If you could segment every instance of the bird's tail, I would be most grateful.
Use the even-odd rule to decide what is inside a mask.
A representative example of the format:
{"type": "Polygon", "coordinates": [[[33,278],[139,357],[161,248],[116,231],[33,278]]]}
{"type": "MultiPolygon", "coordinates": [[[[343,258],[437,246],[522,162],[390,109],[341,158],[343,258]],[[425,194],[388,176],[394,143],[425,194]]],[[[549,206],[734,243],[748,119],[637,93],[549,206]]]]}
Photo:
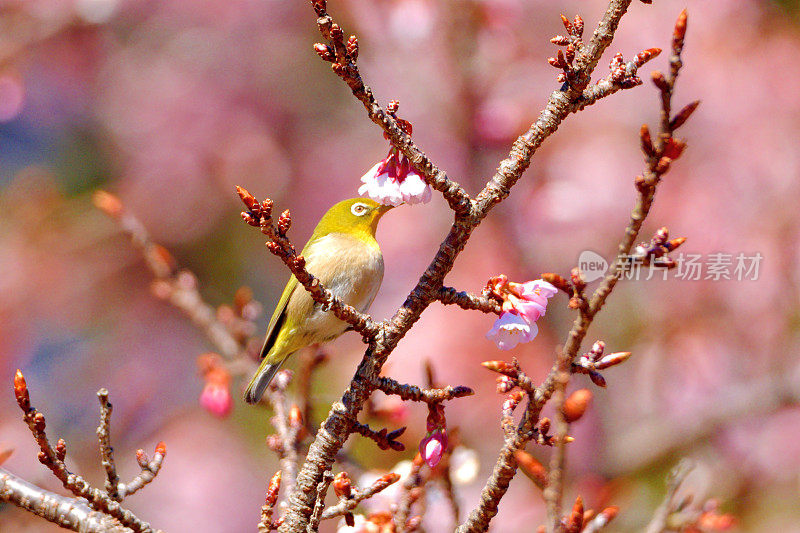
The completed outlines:
{"type": "Polygon", "coordinates": [[[269,363],[267,359],[262,360],[261,364],[246,389],[244,397],[245,401],[250,404],[255,404],[259,402],[265,391],[268,386],[286,358],[285,357],[276,363],[269,363]]]}

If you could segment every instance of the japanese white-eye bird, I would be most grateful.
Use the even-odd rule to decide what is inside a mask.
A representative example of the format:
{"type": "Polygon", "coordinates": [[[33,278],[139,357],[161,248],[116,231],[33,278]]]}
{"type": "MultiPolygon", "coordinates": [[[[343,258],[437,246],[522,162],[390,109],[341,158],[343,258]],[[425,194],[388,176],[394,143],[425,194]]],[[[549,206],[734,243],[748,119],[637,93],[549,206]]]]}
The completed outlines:
{"type": "MultiPolygon", "coordinates": [[[[317,225],[311,237],[301,252],[306,262],[306,269],[337,297],[361,312],[365,312],[374,300],[382,281],[384,270],[382,254],[375,237],[377,225],[383,214],[392,208],[366,198],[354,198],[337,203],[326,212],[317,225]]],[[[270,321],[261,354],[262,361],[245,392],[245,400],[252,404],[257,403],[283,362],[296,351],[315,343],[323,343],[334,339],[346,331],[349,325],[321,307],[292,276],[286,286],[270,321]]]]}

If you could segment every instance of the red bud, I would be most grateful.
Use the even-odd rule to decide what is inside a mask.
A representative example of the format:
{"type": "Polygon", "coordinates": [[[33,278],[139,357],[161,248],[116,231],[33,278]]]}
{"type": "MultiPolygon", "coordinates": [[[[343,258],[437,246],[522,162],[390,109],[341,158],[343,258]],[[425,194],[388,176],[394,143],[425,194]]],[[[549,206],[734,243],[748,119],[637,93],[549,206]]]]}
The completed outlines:
{"type": "Polygon", "coordinates": [[[539,489],[544,490],[548,483],[547,472],[544,466],[530,454],[522,450],[514,450],[514,457],[519,467],[526,476],[530,478],[539,489]]]}
{"type": "Polygon", "coordinates": [[[92,200],[95,206],[96,207],[108,215],[115,218],[119,217],[123,211],[123,207],[122,203],[117,196],[102,190],[97,190],[92,196],[92,200]]]}
{"type": "Polygon", "coordinates": [[[591,391],[587,389],[579,389],[571,394],[565,401],[563,408],[563,414],[566,421],[571,423],[580,419],[585,412],[591,400],[593,395],[591,391]]]}
{"type": "Polygon", "coordinates": [[[684,124],[697,108],[701,102],[698,100],[690,103],[680,110],[670,122],[670,127],[673,131],[677,129],[684,124]]]}
{"type": "Polygon", "coordinates": [[[341,472],[336,475],[333,482],[335,494],[340,498],[350,498],[352,494],[351,480],[346,472],[341,472]]]}

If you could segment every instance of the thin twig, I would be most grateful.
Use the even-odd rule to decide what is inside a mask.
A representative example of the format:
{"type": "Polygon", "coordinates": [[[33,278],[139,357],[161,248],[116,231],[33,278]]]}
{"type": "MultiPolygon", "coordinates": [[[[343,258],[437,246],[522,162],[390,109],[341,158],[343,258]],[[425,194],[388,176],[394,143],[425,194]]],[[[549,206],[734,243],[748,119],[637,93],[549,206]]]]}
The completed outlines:
{"type": "Polygon", "coordinates": [[[406,524],[408,523],[413,505],[424,495],[425,486],[421,470],[424,463],[419,454],[415,458],[412,462],[412,468],[403,486],[404,491],[396,510],[394,514],[394,521],[399,533],[407,532],[406,524]]]}
{"type": "Polygon", "coordinates": [[[124,232],[130,237],[131,241],[142,253],[148,267],[155,278],[154,289],[156,295],[166,300],[185,314],[203,331],[222,356],[229,360],[236,360],[246,356],[248,347],[247,336],[242,334],[242,329],[251,329],[237,326],[236,321],[229,326],[218,320],[215,308],[205,302],[198,289],[196,277],[189,271],[179,270],[173,257],[165,248],[152,240],[144,225],[131,213],[127,211],[117,197],[105,191],[97,191],[93,197],[94,204],[105,213],[117,221],[124,232]]]}
{"type": "MultiPolygon", "coordinates": [[[[619,276],[623,263],[617,261],[592,297],[587,306],[582,306],[555,365],[529,402],[517,432],[506,439],[493,471],[482,492],[480,503],[460,529],[461,533],[469,531],[484,531],[497,511],[497,506],[515,473],[516,465],[513,459],[514,452],[519,449],[532,437],[532,429],[545,403],[557,392],[556,407],[557,416],[561,417],[565,388],[568,381],[572,362],[576,357],[589,326],[613,289],[619,276]]],[[[623,257],[629,253],[649,212],[660,177],[669,169],[669,162],[653,155],[648,158],[648,169],[642,181],[636,182],[640,193],[625,232],[625,236],[618,247],[618,256],[623,257]]],[[[555,441],[557,446],[545,495],[548,513],[548,531],[552,533],[561,529],[561,486],[567,425],[562,418],[557,421],[555,441]]],[[[602,52],[610,43],[613,33],[630,2],[623,0],[610,2],[609,8],[595,33],[588,49],[594,53],[602,52]]],[[[495,186],[503,194],[507,194],[503,185],[514,180],[502,176],[495,186]]],[[[584,64],[588,66],[595,65],[599,57],[590,56],[584,64]]],[[[654,51],[647,51],[641,55],[643,61],[655,55],[654,51]]],[[[662,140],[655,150],[666,150],[666,139],[662,140]]],[[[626,75],[633,70],[626,66],[626,75]]],[[[666,135],[671,138],[671,129],[666,135]]]]}
{"type": "Polygon", "coordinates": [[[467,310],[478,310],[486,313],[501,314],[502,310],[501,303],[494,299],[484,296],[475,295],[464,291],[458,291],[451,287],[441,287],[436,298],[445,305],[452,304],[467,310]]]}
{"type": "Polygon", "coordinates": [[[670,473],[667,480],[667,490],[664,499],[662,503],[655,512],[653,518],[646,528],[645,533],[660,533],[667,528],[667,520],[670,514],[674,509],[676,494],[682,484],[694,467],[690,461],[684,460],[677,465],[670,473]]]}
{"type": "Polygon", "coordinates": [[[76,496],[87,500],[87,504],[93,509],[111,516],[136,533],[153,533],[154,531],[148,523],[141,520],[108,496],[105,492],[90,486],[88,482],[80,476],[69,471],[64,462],[66,451],[66,446],[63,440],[59,439],[57,446],[52,448],[45,432],[46,424],[44,415],[31,406],[27,384],[22,374],[18,369],[14,379],[14,388],[17,402],[23,413],[23,417],[40,449],[39,458],[40,462],[50,469],[54,476],[62,482],[63,486],[76,496]]]}
{"type": "Polygon", "coordinates": [[[355,490],[350,498],[341,498],[337,504],[326,509],[321,514],[321,519],[325,520],[334,518],[355,510],[359,503],[369,498],[382,491],[399,480],[400,476],[394,473],[390,473],[382,476],[369,487],[362,490],[355,490]]]}
{"type": "Polygon", "coordinates": [[[430,403],[439,403],[443,401],[473,395],[474,391],[468,387],[462,386],[448,386],[443,388],[433,389],[422,389],[414,385],[402,384],[393,379],[382,376],[376,379],[375,387],[386,394],[399,396],[402,400],[430,403]]]}
{"type": "Polygon", "coordinates": [[[395,439],[400,436],[405,432],[406,428],[402,427],[389,433],[386,427],[379,431],[375,431],[365,424],[355,423],[353,427],[353,431],[375,442],[381,450],[391,449],[397,451],[405,451],[405,446],[401,443],[395,439]]]}
{"type": "Polygon", "coordinates": [[[545,493],[548,516],[548,532],[553,533],[561,530],[561,503],[563,487],[563,474],[566,457],[564,442],[569,426],[564,417],[563,408],[573,362],[577,355],[582,341],[595,316],[600,310],[619,279],[625,264],[624,258],[629,254],[650,211],[657,187],[663,175],[669,170],[671,160],[679,157],[682,149],[669,150],[679,142],[672,139],[673,131],[670,120],[671,98],[680,64],[680,58],[686,26],[686,11],[678,17],[673,38],[672,54],[670,58],[671,72],[665,83],[659,82],[664,77],[659,73],[654,73],[654,82],[660,91],[662,117],[661,130],[656,144],[652,146],[646,126],[642,128],[640,136],[647,166],[642,180],[637,183],[638,197],[623,238],[618,247],[618,259],[591,298],[587,309],[581,309],[573,327],[550,375],[555,389],[553,396],[556,414],[556,449],[551,459],[549,483],[545,493]]]}
{"type": "Polygon", "coordinates": [[[119,493],[119,477],[117,473],[113,455],[113,449],[110,442],[110,421],[113,408],[112,404],[108,401],[108,390],[102,387],[97,394],[101,407],[101,417],[100,424],[97,429],[97,434],[99,442],[101,459],[102,464],[106,472],[106,480],[105,484],[106,490],[110,498],[116,501],[123,500],[119,493]]]}
{"type": "Polygon", "coordinates": [[[316,532],[323,517],[323,512],[325,508],[324,500],[327,493],[328,488],[334,477],[331,472],[327,472],[320,483],[317,488],[317,498],[312,516],[306,529],[307,533],[314,533],[316,532]]]}
{"type": "Polygon", "coordinates": [[[281,442],[280,459],[284,494],[289,494],[294,487],[299,459],[299,447],[300,443],[298,438],[300,429],[291,423],[289,413],[290,409],[286,395],[286,390],[291,380],[292,373],[288,370],[281,370],[271,382],[267,389],[267,396],[275,414],[272,419],[281,442]]]}

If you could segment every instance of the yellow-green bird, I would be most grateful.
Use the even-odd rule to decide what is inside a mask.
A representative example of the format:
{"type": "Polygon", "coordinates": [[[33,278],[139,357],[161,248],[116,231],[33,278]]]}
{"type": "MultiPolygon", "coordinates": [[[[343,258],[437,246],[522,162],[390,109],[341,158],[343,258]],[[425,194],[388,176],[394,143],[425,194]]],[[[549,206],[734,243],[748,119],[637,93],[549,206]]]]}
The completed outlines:
{"type": "MultiPolygon", "coordinates": [[[[337,297],[362,312],[366,311],[374,300],[382,281],[384,270],[382,254],[375,237],[378,221],[392,206],[383,206],[370,199],[356,198],[340,202],[331,207],[321,219],[301,253],[305,257],[307,270],[337,297]]],[[[293,275],[285,288],[270,321],[261,355],[262,361],[245,392],[245,400],[252,404],[257,403],[283,362],[296,351],[312,344],[330,341],[344,333],[348,326],[314,301],[293,275]]]]}

